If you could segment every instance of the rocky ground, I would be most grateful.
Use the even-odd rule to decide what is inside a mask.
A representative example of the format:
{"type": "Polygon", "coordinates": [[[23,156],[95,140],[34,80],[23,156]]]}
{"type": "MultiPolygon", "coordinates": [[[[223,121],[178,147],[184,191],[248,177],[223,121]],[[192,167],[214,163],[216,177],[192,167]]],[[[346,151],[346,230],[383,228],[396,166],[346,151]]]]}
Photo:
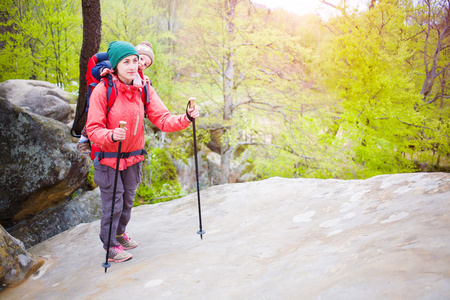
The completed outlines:
{"type": "Polygon", "coordinates": [[[198,227],[197,195],[193,194],[171,202],[135,208],[127,233],[141,243],[133,252],[134,257],[131,261],[112,265],[105,274],[102,264],[106,258],[98,237],[99,221],[79,225],[31,248],[29,253],[45,259],[45,265],[23,284],[6,290],[0,295],[2,299],[266,299],[450,299],[450,173],[417,173],[379,176],[365,180],[348,180],[291,179],[273,178],[258,182],[214,186],[201,192],[204,236],[202,241],[197,233],[198,227]]]}

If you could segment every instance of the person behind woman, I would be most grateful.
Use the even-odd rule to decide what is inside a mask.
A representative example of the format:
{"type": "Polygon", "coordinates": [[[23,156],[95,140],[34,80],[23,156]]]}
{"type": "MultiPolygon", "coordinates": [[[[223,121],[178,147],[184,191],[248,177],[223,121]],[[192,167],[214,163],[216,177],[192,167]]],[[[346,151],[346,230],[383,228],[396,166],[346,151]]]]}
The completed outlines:
{"type": "MultiPolygon", "coordinates": [[[[151,85],[149,89],[150,103],[144,106],[140,90],[146,82],[138,74],[139,55],[136,49],[132,44],[122,41],[110,42],[107,52],[113,71],[113,79],[116,85],[116,98],[114,104],[107,113],[106,109],[107,99],[107,87],[102,83],[97,85],[91,95],[90,106],[86,127],[89,139],[104,152],[103,159],[101,154],[94,162],[94,182],[100,187],[102,206],[100,237],[104,249],[107,250],[115,172],[118,166],[119,174],[117,184],[114,211],[111,229],[110,245],[108,261],[120,262],[132,259],[132,254],[124,250],[135,248],[139,244],[127,236],[126,227],[129,221],[136,191],[141,180],[141,169],[144,158],[143,152],[145,141],[143,122],[145,113],[149,120],[162,131],[171,132],[182,130],[189,126],[190,122],[186,114],[178,115],[172,115],[160,99],[151,85]],[[121,158],[117,167],[117,155],[119,142],[122,142],[121,153],[128,153],[121,158]],[[127,125],[123,128],[119,128],[119,121],[125,121],[127,125]]],[[[186,112],[194,119],[200,117],[197,109],[190,108],[186,112]]]]}
{"type": "MultiPolygon", "coordinates": [[[[143,41],[134,47],[136,48],[139,55],[139,71],[143,71],[148,68],[153,64],[155,57],[154,59],[153,47],[151,43],[147,41],[143,41]]],[[[94,78],[99,81],[101,80],[101,77],[106,76],[106,74],[110,73],[111,67],[111,63],[109,59],[100,62],[92,68],[91,72],[94,78]]]]}

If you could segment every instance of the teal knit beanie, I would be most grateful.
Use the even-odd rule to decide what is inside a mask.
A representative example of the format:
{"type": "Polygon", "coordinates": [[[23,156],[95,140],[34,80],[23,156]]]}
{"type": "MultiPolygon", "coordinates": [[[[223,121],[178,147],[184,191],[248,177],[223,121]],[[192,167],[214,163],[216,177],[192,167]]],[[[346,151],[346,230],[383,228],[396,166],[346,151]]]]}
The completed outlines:
{"type": "Polygon", "coordinates": [[[120,61],[126,57],[131,55],[135,55],[139,57],[139,55],[135,47],[131,44],[127,42],[121,41],[114,41],[109,44],[107,52],[109,59],[111,63],[111,68],[114,69],[120,61]]]}

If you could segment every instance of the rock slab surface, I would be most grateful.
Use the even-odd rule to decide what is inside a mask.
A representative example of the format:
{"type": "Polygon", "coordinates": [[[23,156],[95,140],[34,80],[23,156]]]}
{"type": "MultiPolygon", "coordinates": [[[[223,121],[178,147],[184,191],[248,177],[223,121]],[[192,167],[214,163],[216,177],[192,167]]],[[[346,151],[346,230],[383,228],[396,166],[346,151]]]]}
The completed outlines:
{"type": "Polygon", "coordinates": [[[106,275],[101,265],[106,258],[98,237],[99,221],[82,224],[29,249],[30,253],[45,258],[45,265],[22,285],[5,290],[0,296],[4,300],[33,299],[347,299],[450,299],[450,173],[418,173],[378,176],[365,180],[333,180],[272,178],[264,181],[214,186],[201,192],[204,240],[197,235],[198,225],[197,196],[193,194],[170,202],[135,208],[128,229],[129,235],[141,243],[131,251],[135,257],[128,262],[112,264],[106,275]]]}

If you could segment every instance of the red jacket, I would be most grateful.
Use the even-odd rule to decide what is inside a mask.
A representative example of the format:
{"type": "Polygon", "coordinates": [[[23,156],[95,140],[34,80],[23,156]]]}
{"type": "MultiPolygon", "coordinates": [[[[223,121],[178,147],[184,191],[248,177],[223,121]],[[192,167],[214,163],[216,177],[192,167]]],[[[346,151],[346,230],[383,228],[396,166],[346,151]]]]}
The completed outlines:
{"type": "MultiPolygon", "coordinates": [[[[113,142],[111,136],[115,127],[119,127],[119,121],[127,121],[127,126],[126,137],[122,144],[121,153],[130,152],[139,150],[145,148],[145,141],[143,121],[144,117],[144,104],[141,98],[141,93],[139,89],[144,87],[136,83],[131,86],[125,84],[113,76],[114,81],[116,85],[116,98],[108,114],[106,113],[107,103],[107,88],[103,82],[97,85],[93,91],[90,98],[90,106],[86,126],[88,138],[92,142],[104,152],[117,152],[118,148],[119,142],[113,142]]],[[[186,119],[184,114],[180,115],[171,115],[151,85],[149,87],[149,96],[150,102],[146,107],[146,112],[148,118],[152,123],[164,132],[172,132],[181,130],[186,128],[191,124],[186,119]]],[[[144,160],[144,155],[138,155],[120,159],[119,170],[123,170],[134,164],[144,160]]],[[[117,158],[102,158],[99,163],[115,169],[116,167],[117,158]]]]}

